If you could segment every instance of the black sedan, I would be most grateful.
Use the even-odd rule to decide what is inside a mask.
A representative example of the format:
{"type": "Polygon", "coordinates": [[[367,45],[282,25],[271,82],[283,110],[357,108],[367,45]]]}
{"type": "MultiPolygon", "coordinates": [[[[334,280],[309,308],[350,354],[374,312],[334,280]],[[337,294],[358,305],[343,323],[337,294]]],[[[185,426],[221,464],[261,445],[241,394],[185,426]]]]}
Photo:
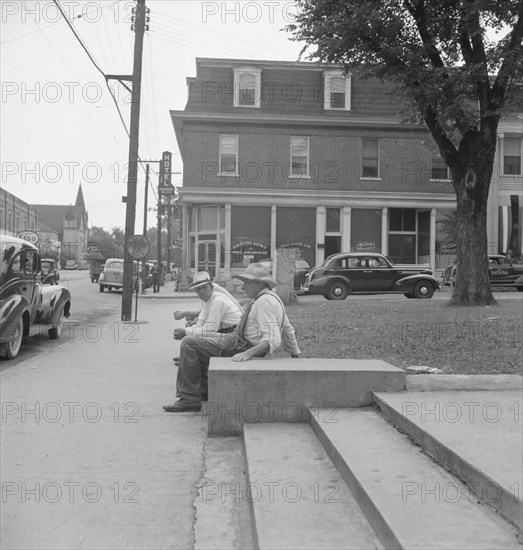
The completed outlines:
{"type": "Polygon", "coordinates": [[[402,293],[409,298],[427,299],[432,297],[435,291],[439,289],[439,283],[433,276],[429,264],[420,265],[410,264],[395,265],[386,257],[377,253],[338,253],[328,257],[321,266],[310,271],[303,286],[303,291],[310,294],[319,294],[330,300],[343,300],[351,293],[402,293]]]}
{"type": "MultiPolygon", "coordinates": [[[[523,265],[512,264],[511,260],[505,255],[488,255],[489,269],[489,278],[491,286],[503,286],[514,287],[519,291],[523,291],[523,265]]],[[[443,277],[443,284],[449,286],[454,285],[457,269],[456,264],[446,267],[443,277]]]]}

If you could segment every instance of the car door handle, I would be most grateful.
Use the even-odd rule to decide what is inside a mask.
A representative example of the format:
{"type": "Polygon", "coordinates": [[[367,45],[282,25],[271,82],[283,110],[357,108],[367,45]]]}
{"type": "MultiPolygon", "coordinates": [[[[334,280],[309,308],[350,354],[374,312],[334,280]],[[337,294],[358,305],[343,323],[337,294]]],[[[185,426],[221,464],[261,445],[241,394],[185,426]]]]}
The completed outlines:
{"type": "Polygon", "coordinates": [[[372,273],[372,271],[370,270],[363,270],[363,273],[372,273]]]}

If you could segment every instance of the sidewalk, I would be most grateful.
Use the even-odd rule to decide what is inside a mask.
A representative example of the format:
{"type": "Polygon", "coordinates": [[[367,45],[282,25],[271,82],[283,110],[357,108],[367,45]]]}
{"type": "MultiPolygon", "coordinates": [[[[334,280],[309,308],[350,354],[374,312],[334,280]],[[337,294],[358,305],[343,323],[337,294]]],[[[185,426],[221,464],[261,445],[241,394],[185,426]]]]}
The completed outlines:
{"type": "MultiPolygon", "coordinates": [[[[175,374],[172,357],[178,354],[180,344],[172,339],[172,330],[183,321],[173,321],[174,304],[168,300],[150,300],[139,300],[138,324],[122,324],[114,313],[101,322],[83,326],[66,324],[60,345],[49,347],[38,356],[3,372],[1,378],[2,416],[1,479],[2,483],[1,524],[1,547],[7,549],[194,548],[198,486],[205,473],[206,423],[198,413],[169,414],[162,410],[162,405],[174,402],[175,374]]],[[[199,309],[193,292],[188,296],[175,296],[188,302],[181,307],[199,309]]],[[[240,454],[240,446],[228,449],[231,464],[240,454]]],[[[161,287],[160,297],[167,296],[166,287],[161,287]]]]}

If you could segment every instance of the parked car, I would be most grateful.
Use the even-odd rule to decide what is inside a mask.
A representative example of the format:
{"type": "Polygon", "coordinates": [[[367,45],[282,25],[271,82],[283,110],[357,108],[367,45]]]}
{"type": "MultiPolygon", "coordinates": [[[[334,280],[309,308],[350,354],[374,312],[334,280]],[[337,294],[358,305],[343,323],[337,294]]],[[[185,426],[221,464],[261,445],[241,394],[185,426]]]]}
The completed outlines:
{"type": "Polygon", "coordinates": [[[394,265],[391,260],[378,253],[338,253],[327,257],[321,266],[311,270],[307,276],[303,289],[306,293],[323,295],[328,300],[344,300],[348,294],[359,293],[402,293],[409,298],[427,299],[432,297],[435,291],[439,289],[439,283],[433,276],[429,265],[401,264],[394,265]]]}
{"type": "MultiPolygon", "coordinates": [[[[124,259],[110,258],[106,260],[106,262],[103,271],[100,275],[98,280],[100,292],[104,292],[105,288],[109,291],[116,290],[121,290],[123,287],[123,279],[124,259]]],[[[137,262],[133,261],[133,289],[137,279],[136,270],[137,262]]]]}
{"type": "Polygon", "coordinates": [[[75,261],[73,260],[67,260],[64,267],[66,270],[70,270],[77,269],[77,266],[75,261]]]}
{"type": "MultiPolygon", "coordinates": [[[[293,286],[294,290],[301,290],[302,286],[306,280],[306,276],[310,270],[311,267],[308,261],[302,258],[294,260],[294,273],[293,286]]],[[[263,263],[268,265],[272,271],[272,259],[263,259],[258,263],[263,263]]]]}
{"type": "MultiPolygon", "coordinates": [[[[503,286],[514,287],[519,291],[523,291],[523,265],[518,265],[512,264],[511,260],[506,256],[502,255],[488,255],[490,284],[493,286],[503,286]]],[[[449,286],[453,285],[456,277],[457,267],[455,263],[446,268],[443,277],[443,284],[449,286]]]]}
{"type": "Polygon", "coordinates": [[[59,265],[58,261],[54,259],[45,258],[41,260],[41,264],[42,284],[58,284],[59,278],[59,265]]]}
{"type": "Polygon", "coordinates": [[[16,357],[21,349],[23,337],[29,335],[30,327],[34,324],[40,324],[47,325],[48,337],[53,340],[60,337],[62,332],[63,320],[70,315],[71,295],[67,288],[57,285],[42,286],[41,267],[41,261],[38,250],[35,246],[24,240],[0,234],[0,350],[10,359],[16,357]]]}

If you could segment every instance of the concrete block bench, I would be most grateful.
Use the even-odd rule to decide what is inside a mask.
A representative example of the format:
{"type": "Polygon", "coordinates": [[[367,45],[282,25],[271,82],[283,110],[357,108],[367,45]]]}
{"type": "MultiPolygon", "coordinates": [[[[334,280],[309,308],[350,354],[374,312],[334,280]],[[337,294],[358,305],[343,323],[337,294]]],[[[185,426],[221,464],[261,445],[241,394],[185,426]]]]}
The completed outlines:
{"type": "Polygon", "coordinates": [[[337,408],[369,406],[372,402],[372,392],[403,391],[406,386],[406,372],[380,360],[293,358],[257,359],[246,362],[233,362],[231,358],[211,358],[209,372],[209,402],[204,404],[203,411],[207,416],[209,436],[241,435],[243,423],[268,422],[308,422],[311,413],[308,409],[331,409],[334,416],[337,408]]]}

